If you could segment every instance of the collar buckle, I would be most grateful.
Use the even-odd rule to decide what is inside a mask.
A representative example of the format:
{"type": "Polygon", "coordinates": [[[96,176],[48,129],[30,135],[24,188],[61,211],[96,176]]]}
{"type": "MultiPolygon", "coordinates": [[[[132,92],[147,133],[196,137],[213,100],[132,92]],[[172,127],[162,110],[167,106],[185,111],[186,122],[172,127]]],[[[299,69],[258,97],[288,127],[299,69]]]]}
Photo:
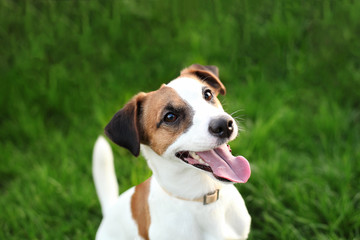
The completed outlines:
{"type": "Polygon", "coordinates": [[[207,205],[217,201],[219,198],[219,189],[218,189],[213,192],[214,193],[209,193],[203,196],[203,205],[207,205]]]}

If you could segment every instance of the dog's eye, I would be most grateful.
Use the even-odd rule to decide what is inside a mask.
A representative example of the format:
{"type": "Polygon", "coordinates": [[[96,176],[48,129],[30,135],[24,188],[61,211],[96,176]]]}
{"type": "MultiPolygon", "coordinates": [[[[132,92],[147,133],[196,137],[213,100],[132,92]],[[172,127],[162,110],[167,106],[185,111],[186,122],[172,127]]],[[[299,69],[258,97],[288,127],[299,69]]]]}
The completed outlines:
{"type": "Polygon", "coordinates": [[[165,115],[163,120],[165,121],[163,122],[171,123],[175,122],[177,120],[178,116],[175,114],[171,112],[170,112],[165,115]]]}
{"type": "Polygon", "coordinates": [[[213,97],[213,95],[211,91],[211,90],[208,89],[204,91],[204,99],[207,101],[211,101],[213,97]]]}

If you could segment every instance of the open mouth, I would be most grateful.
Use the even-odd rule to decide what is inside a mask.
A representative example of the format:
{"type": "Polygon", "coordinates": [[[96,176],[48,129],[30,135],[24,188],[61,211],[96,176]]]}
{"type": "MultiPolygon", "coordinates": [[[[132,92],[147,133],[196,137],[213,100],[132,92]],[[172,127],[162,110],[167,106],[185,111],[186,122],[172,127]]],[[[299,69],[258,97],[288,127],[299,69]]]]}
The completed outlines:
{"type": "Polygon", "coordinates": [[[249,178],[251,173],[250,166],[248,162],[244,157],[240,156],[233,156],[229,145],[224,144],[216,148],[204,152],[185,151],[177,152],[175,157],[177,157],[186,163],[191,165],[202,170],[209,172],[213,174],[216,179],[223,181],[227,181],[238,183],[245,183],[249,178]]]}

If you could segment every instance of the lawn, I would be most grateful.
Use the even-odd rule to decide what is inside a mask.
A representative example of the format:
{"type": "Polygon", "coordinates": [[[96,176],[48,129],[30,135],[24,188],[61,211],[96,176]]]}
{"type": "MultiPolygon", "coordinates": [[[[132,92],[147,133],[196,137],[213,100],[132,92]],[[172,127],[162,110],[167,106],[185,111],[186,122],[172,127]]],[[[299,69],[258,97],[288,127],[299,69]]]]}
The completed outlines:
{"type": "MultiPolygon", "coordinates": [[[[155,90],[162,84],[178,76],[180,70],[193,63],[217,65],[220,70],[220,78],[227,88],[227,95],[221,98],[225,109],[236,116],[243,130],[238,139],[230,143],[234,153],[246,156],[252,166],[252,175],[248,183],[237,185],[245,200],[252,219],[251,239],[360,239],[360,5],[360,1],[297,1],[284,0],[196,1],[133,1],[125,0],[103,1],[57,1],[53,0],[29,1],[0,0],[0,235],[0,239],[93,239],[102,217],[91,174],[91,156],[94,142],[114,113],[137,92],[155,90]]],[[[121,192],[143,181],[151,174],[143,158],[135,158],[128,152],[113,145],[117,175],[121,192]]]]}

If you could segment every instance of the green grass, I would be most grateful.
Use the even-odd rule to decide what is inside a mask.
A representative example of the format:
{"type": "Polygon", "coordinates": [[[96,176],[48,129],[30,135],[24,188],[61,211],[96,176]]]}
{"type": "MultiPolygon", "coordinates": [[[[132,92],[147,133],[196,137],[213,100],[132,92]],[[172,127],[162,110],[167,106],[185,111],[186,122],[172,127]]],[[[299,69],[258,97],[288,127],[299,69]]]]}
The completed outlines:
{"type": "MultiPolygon", "coordinates": [[[[181,69],[193,63],[219,65],[221,79],[227,87],[228,94],[222,98],[226,110],[237,117],[244,130],[238,139],[231,144],[233,152],[246,156],[251,163],[252,175],[248,183],[237,186],[244,197],[253,220],[250,239],[360,239],[360,40],[360,1],[285,1],[148,1],[21,1],[0,0],[0,239],[93,239],[102,217],[91,174],[91,158],[93,143],[113,114],[138,91],[150,91],[176,77],[181,69]]],[[[135,159],[127,151],[114,147],[117,173],[121,192],[144,180],[151,174],[143,158],[135,159]]]]}

